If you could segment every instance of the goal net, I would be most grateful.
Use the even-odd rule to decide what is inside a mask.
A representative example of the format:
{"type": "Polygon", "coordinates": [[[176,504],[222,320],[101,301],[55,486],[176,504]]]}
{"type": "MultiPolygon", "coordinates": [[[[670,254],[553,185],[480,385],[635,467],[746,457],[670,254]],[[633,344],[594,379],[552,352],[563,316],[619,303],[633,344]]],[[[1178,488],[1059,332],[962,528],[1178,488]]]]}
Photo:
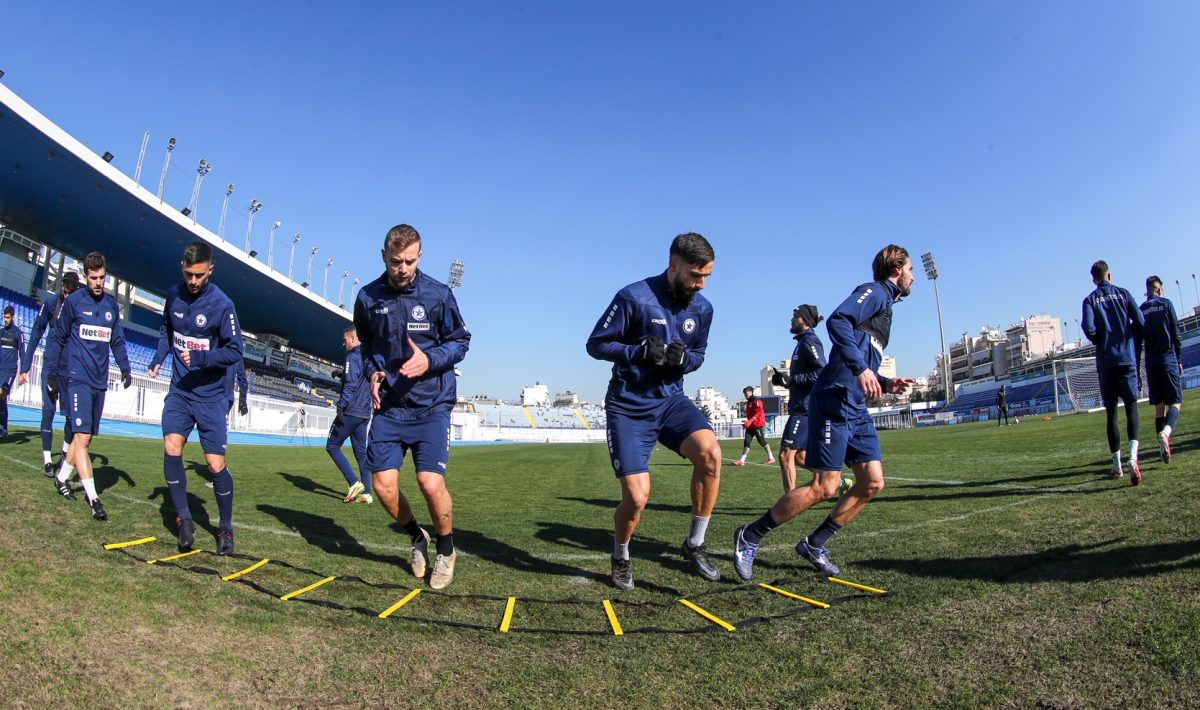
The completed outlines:
{"type": "MultiPolygon", "coordinates": [[[[1058,361],[1063,371],[1063,386],[1073,409],[1085,411],[1102,408],[1103,404],[1101,397],[1095,357],[1071,358],[1058,361]]],[[[1139,363],[1138,390],[1136,394],[1139,400],[1147,397],[1145,368],[1143,363],[1139,363]]]]}

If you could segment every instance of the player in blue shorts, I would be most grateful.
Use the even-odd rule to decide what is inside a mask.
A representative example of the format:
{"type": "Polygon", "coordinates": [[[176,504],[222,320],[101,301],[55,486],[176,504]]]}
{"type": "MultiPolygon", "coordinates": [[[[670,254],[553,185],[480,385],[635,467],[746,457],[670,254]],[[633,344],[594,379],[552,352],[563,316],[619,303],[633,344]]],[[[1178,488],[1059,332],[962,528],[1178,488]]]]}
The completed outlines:
{"type": "MultiPolygon", "coordinates": [[[[51,328],[60,311],[64,299],[79,288],[79,276],[73,272],[66,272],[61,279],[61,294],[50,293],[43,302],[32,326],[26,349],[21,376],[22,385],[32,365],[34,352],[45,333],[46,338],[40,375],[42,394],[42,406],[40,430],[45,476],[50,477],[56,475],[52,461],[53,427],[53,419],[59,404],[56,396],[52,397],[47,386],[47,377],[51,370],[46,361],[51,328]]],[[[64,440],[62,446],[62,452],[65,457],[70,439],[68,435],[69,426],[64,428],[64,440]]]]}
{"type": "Polygon", "coordinates": [[[606,397],[607,437],[610,457],[621,488],[621,501],[614,512],[613,585],[624,591],[634,587],[628,547],[650,495],[649,458],[657,442],[691,461],[693,468],[691,483],[692,515],[690,532],[680,548],[683,556],[700,576],[715,581],[721,577],[705,546],[705,534],[718,494],[722,452],[708,421],[683,390],[683,375],[698,369],[704,360],[713,307],[700,293],[713,270],[714,252],[708,241],[697,233],[677,235],[670,247],[667,271],[631,284],[620,290],[599,320],[587,342],[587,352],[594,358],[614,362],[606,397]]]}
{"type": "Polygon", "coordinates": [[[830,560],[825,546],[831,536],[854,519],[885,486],[878,435],[867,408],[867,401],[887,393],[899,394],[909,389],[913,380],[905,378],[884,378],[877,373],[890,337],[893,304],[909,294],[914,279],[908,251],[890,244],[875,256],[872,267],[874,281],[859,285],[828,318],[827,329],[832,348],[828,365],[821,371],[809,397],[809,423],[806,467],[815,474],[811,483],[788,492],[755,522],[740,526],[734,533],[735,567],[741,579],[750,580],[759,544],[768,532],[837,492],[844,464],[850,466],[855,478],[853,486],[842,496],[826,519],[810,534],[796,545],[796,552],[820,572],[831,577],[840,571],[830,560]]]}
{"type": "Polygon", "coordinates": [[[1170,438],[1177,424],[1182,402],[1182,352],[1180,326],[1172,303],[1164,297],[1161,279],[1155,275],[1146,279],[1146,291],[1147,299],[1140,307],[1145,323],[1141,339],[1136,345],[1144,354],[1149,397],[1149,401],[1155,408],[1155,427],[1159,444],[1160,459],[1169,465],[1172,457],[1170,443],[1170,438]]]}
{"type": "Polygon", "coordinates": [[[58,494],[73,501],[75,497],[67,481],[73,468],[77,471],[94,520],[107,520],[107,514],[96,492],[89,449],[91,440],[98,432],[108,386],[110,351],[118,366],[123,388],[129,388],[132,379],[117,302],[104,288],[107,273],[105,257],[96,251],[83,258],[86,287],[67,296],[53,326],[44,359],[53,369],[48,375],[47,385],[52,397],[58,393],[60,382],[64,383],[65,412],[73,435],[62,469],[54,479],[58,494]]]}
{"type": "Polygon", "coordinates": [[[824,347],[814,328],[822,319],[814,305],[804,304],[793,309],[789,328],[796,342],[787,371],[775,370],[772,376],[772,383],[777,386],[786,386],[789,392],[788,417],[781,442],[780,463],[784,493],[795,489],[795,472],[797,467],[803,468],[806,462],[808,410],[808,397],[821,371],[827,363],[824,353],[824,347]]]}
{"type": "Polygon", "coordinates": [[[400,224],[387,231],[381,253],[386,272],[358,292],[354,307],[354,322],[371,388],[372,405],[376,411],[368,434],[367,465],[373,475],[373,488],[382,506],[412,539],[412,572],[419,578],[424,578],[428,563],[429,534],[417,524],[411,505],[398,488],[398,473],[406,454],[411,452],[418,485],[427,505],[436,535],[436,554],[429,580],[431,589],[443,589],[453,581],[456,556],[453,540],[452,500],[444,479],[449,455],[450,415],[457,398],[454,366],[463,360],[469,348],[470,337],[451,289],[418,269],[423,248],[420,235],[412,226],[400,224]]]}
{"type": "Polygon", "coordinates": [[[351,326],[343,332],[343,344],[347,352],[342,373],[342,383],[339,398],[336,403],[336,415],[327,438],[326,451],[347,482],[348,490],[343,502],[349,502],[372,503],[372,489],[371,470],[366,461],[367,447],[367,436],[372,410],[371,388],[362,363],[361,347],[355,327],[351,326]],[[357,476],[341,449],[349,437],[362,480],[357,476]]]}
{"type": "MultiPolygon", "coordinates": [[[[3,324],[0,328],[0,437],[6,437],[8,433],[8,401],[14,384],[17,380],[25,350],[24,338],[21,329],[14,323],[14,308],[10,305],[6,305],[3,310],[3,324]]],[[[25,378],[20,376],[19,384],[24,384],[25,378]]]]}
{"type": "Polygon", "coordinates": [[[1142,478],[1138,458],[1140,418],[1137,405],[1138,371],[1134,342],[1142,333],[1145,319],[1128,290],[1112,285],[1108,264],[1100,259],[1092,265],[1090,272],[1096,288],[1083,301],[1081,326],[1084,334],[1096,346],[1095,356],[1102,402],[1106,411],[1106,431],[1112,459],[1111,478],[1120,478],[1123,474],[1117,413],[1118,400],[1124,403],[1130,452],[1131,485],[1140,485],[1142,478]]]}
{"type": "Polygon", "coordinates": [[[211,475],[219,516],[216,554],[231,555],[235,549],[233,531],[233,479],[226,465],[227,415],[233,395],[229,374],[243,358],[243,342],[235,308],[229,298],[210,280],[214,269],[212,247],[203,242],[193,242],[184,249],[181,261],[183,282],[169,288],[166,296],[160,338],[165,339],[147,373],[155,378],[163,361],[162,353],[168,349],[172,358],[171,384],[162,410],[162,429],[164,440],[164,476],[177,516],[178,548],[184,552],[194,546],[195,524],[188,504],[186,474],[182,458],[183,448],[193,429],[198,429],[201,446],[211,475]]]}

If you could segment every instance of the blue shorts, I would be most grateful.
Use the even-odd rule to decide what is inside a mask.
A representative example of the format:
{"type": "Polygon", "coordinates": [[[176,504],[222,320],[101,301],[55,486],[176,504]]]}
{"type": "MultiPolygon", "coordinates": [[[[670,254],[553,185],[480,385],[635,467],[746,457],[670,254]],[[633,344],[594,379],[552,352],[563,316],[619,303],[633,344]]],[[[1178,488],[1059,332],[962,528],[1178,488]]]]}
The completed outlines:
{"type": "Polygon", "coordinates": [[[67,419],[73,433],[93,435],[98,434],[107,390],[103,389],[96,390],[86,384],[77,384],[68,382],[65,393],[66,399],[67,419]]]}
{"type": "Polygon", "coordinates": [[[1163,365],[1147,367],[1147,381],[1150,404],[1172,405],[1182,402],[1181,374],[1177,363],[1169,363],[1163,365]]]}
{"type": "Polygon", "coordinates": [[[1119,398],[1130,407],[1136,402],[1137,380],[1136,370],[1134,366],[1124,365],[1098,371],[1098,377],[1102,403],[1105,408],[1115,407],[1119,398]]]}
{"type": "Polygon", "coordinates": [[[388,408],[376,412],[369,429],[366,460],[368,469],[373,473],[388,470],[399,470],[407,452],[411,450],[416,472],[432,472],[444,475],[449,456],[450,424],[450,415],[449,411],[430,414],[414,420],[406,419],[407,411],[400,408],[388,408]]]}
{"type": "Polygon", "coordinates": [[[208,454],[225,456],[227,444],[227,412],[224,401],[198,402],[189,400],[173,391],[166,396],[162,412],[162,431],[164,438],[171,434],[181,435],[186,443],[193,429],[197,427],[203,452],[208,454]]]}
{"type": "Polygon", "coordinates": [[[780,444],[781,450],[785,449],[799,451],[806,451],[808,436],[808,413],[803,413],[789,415],[780,444]]]}
{"type": "Polygon", "coordinates": [[[617,477],[649,471],[649,460],[656,443],[661,443],[678,454],[683,443],[690,435],[699,430],[712,430],[707,419],[689,398],[681,394],[665,401],[657,408],[644,413],[632,414],[617,411],[611,406],[607,407],[606,425],[609,454],[617,477]]]}
{"type": "Polygon", "coordinates": [[[832,390],[821,396],[814,392],[810,401],[815,402],[816,406],[810,406],[807,449],[805,468],[814,471],[841,471],[843,467],[871,461],[882,461],[882,456],[877,432],[870,414],[865,412],[847,411],[842,397],[832,390]]]}
{"type": "Polygon", "coordinates": [[[13,382],[17,376],[14,374],[6,377],[0,380],[0,389],[3,389],[5,397],[10,396],[13,382]]]}

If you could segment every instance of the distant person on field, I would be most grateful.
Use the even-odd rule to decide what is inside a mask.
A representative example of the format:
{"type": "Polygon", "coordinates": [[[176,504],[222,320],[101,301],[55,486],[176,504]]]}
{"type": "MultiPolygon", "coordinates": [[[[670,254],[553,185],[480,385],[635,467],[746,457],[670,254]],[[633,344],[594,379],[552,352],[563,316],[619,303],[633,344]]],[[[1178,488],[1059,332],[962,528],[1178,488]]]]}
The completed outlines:
{"type": "Polygon", "coordinates": [[[373,476],[374,491],[382,506],[405,530],[412,540],[412,572],[419,578],[424,578],[428,561],[429,534],[417,524],[414,512],[398,485],[398,473],[406,454],[411,452],[418,485],[428,509],[436,535],[436,554],[428,583],[432,589],[441,590],[453,581],[456,556],[453,539],[452,499],[444,481],[449,454],[450,416],[457,397],[454,366],[465,358],[471,338],[451,289],[418,269],[423,250],[419,232],[405,223],[388,230],[381,253],[386,272],[358,292],[354,307],[354,323],[362,348],[363,363],[368,373],[375,416],[368,435],[367,464],[373,476]]]}
{"type": "Polygon", "coordinates": [[[1182,396],[1181,378],[1183,369],[1180,326],[1172,302],[1164,297],[1161,279],[1155,275],[1146,279],[1146,291],[1147,299],[1140,307],[1145,323],[1139,348],[1144,352],[1149,401],[1155,408],[1155,428],[1159,444],[1160,459],[1169,464],[1171,460],[1170,438],[1176,426],[1181,408],[1182,396]]]}
{"type": "Polygon", "coordinates": [[[1144,317],[1128,290],[1112,285],[1108,264],[1101,259],[1092,265],[1090,272],[1096,288],[1084,299],[1082,307],[1082,329],[1085,335],[1096,347],[1096,364],[1102,401],[1106,411],[1107,436],[1112,459],[1110,477],[1115,479],[1123,476],[1116,407],[1119,400],[1124,403],[1130,451],[1131,484],[1139,486],[1142,476],[1138,463],[1138,436],[1140,421],[1137,407],[1138,371],[1134,340],[1143,333],[1144,317]]]}
{"type": "Polygon", "coordinates": [[[710,302],[700,293],[713,270],[714,252],[708,241],[697,232],[678,235],[671,244],[666,271],[626,286],[618,292],[593,329],[586,346],[589,356],[614,363],[606,397],[607,438],[610,458],[621,488],[621,500],[614,513],[614,545],[611,564],[613,586],[626,592],[634,587],[628,547],[650,495],[649,460],[657,442],[692,462],[690,530],[680,550],[697,574],[714,582],[721,574],[706,550],[705,535],[720,487],[721,449],[706,417],[683,391],[683,376],[698,369],[704,361],[713,311],[710,302]]]}
{"type": "Polygon", "coordinates": [[[757,520],[734,530],[735,567],[741,579],[751,580],[754,560],[764,535],[837,492],[844,466],[851,466],[855,479],[853,487],[836,502],[832,511],[814,531],[796,545],[796,552],[824,575],[836,575],[841,570],[830,561],[825,546],[831,536],[856,517],[885,486],[878,435],[866,403],[884,393],[900,394],[911,388],[912,379],[880,377],[877,373],[890,337],[893,304],[909,294],[914,279],[908,251],[891,244],[877,253],[872,264],[874,281],[862,284],[828,317],[827,329],[831,344],[830,361],[818,377],[809,398],[809,435],[806,467],[814,473],[813,481],[788,492],[757,520]]]}
{"type": "Polygon", "coordinates": [[[804,304],[793,309],[789,328],[796,342],[787,372],[775,371],[772,377],[773,385],[789,387],[788,416],[780,446],[780,463],[784,493],[795,488],[796,467],[805,467],[808,435],[808,396],[827,362],[822,343],[814,328],[822,319],[814,305],[804,304]]]}
{"type": "Polygon", "coordinates": [[[361,348],[354,325],[344,330],[343,343],[346,352],[339,398],[336,403],[336,415],[331,426],[325,450],[348,483],[348,491],[342,502],[372,503],[371,469],[367,464],[367,434],[372,412],[371,388],[363,365],[361,348]],[[357,476],[341,449],[348,437],[351,441],[352,449],[362,480],[357,476]]]}
{"type": "Polygon", "coordinates": [[[118,366],[123,389],[131,385],[132,377],[116,300],[104,290],[106,275],[106,260],[102,254],[92,251],[83,260],[86,287],[65,297],[59,315],[55,320],[44,358],[54,369],[48,374],[47,386],[53,398],[62,385],[73,437],[61,468],[54,480],[58,494],[70,500],[76,499],[67,480],[76,468],[93,517],[97,521],[107,520],[108,516],[97,494],[89,450],[91,439],[98,434],[108,385],[110,351],[118,366]]]}
{"type": "MultiPolygon", "coordinates": [[[[12,305],[6,305],[3,310],[3,325],[0,329],[0,437],[6,437],[8,433],[8,402],[14,383],[17,379],[25,346],[22,332],[14,321],[14,309],[12,305]]],[[[21,376],[19,384],[24,384],[25,378],[21,376]]]]}
{"type": "MultiPolygon", "coordinates": [[[[229,375],[243,359],[243,341],[234,303],[210,280],[214,270],[213,251],[206,242],[193,242],[184,249],[180,264],[184,281],[168,288],[161,327],[159,353],[169,349],[172,357],[171,384],[163,405],[162,428],[164,445],[163,472],[170,496],[177,513],[178,548],[183,552],[194,546],[195,526],[188,503],[186,474],[182,457],[183,449],[193,429],[198,429],[200,442],[208,467],[219,513],[216,554],[231,555],[235,548],[233,530],[233,478],[226,464],[229,404],[233,398],[233,378],[229,375]]],[[[148,371],[150,377],[156,377],[163,360],[157,354],[148,371]]]]}
{"type": "Polygon", "coordinates": [[[1002,384],[996,395],[996,404],[998,411],[998,426],[1002,425],[1006,426],[1009,424],[1008,419],[1008,410],[1006,385],[1002,384]],[[999,421],[1003,417],[1003,422],[999,421]]]}
{"type": "MultiPolygon", "coordinates": [[[[52,396],[47,384],[47,379],[50,372],[56,369],[49,366],[46,356],[49,351],[49,342],[53,325],[61,310],[64,299],[79,288],[79,275],[69,271],[61,277],[61,294],[50,293],[44,300],[34,321],[26,348],[20,379],[22,385],[32,365],[34,352],[45,333],[46,339],[43,351],[43,360],[40,370],[40,376],[42,392],[42,407],[40,431],[43,457],[44,473],[47,477],[55,476],[55,469],[52,461],[53,419],[59,404],[57,396],[52,396]]],[[[67,416],[67,424],[64,428],[64,440],[62,444],[62,453],[65,458],[71,438],[70,431],[70,418],[67,416]]],[[[61,408],[65,415],[66,407],[64,402],[61,408]]]]}
{"type": "Polygon", "coordinates": [[[764,403],[759,398],[755,396],[753,387],[748,386],[742,391],[746,402],[746,418],[743,423],[744,431],[744,447],[740,458],[732,462],[736,466],[744,466],[751,447],[752,440],[756,438],[758,442],[765,450],[767,454],[766,465],[774,464],[775,460],[764,434],[766,424],[764,403]]]}

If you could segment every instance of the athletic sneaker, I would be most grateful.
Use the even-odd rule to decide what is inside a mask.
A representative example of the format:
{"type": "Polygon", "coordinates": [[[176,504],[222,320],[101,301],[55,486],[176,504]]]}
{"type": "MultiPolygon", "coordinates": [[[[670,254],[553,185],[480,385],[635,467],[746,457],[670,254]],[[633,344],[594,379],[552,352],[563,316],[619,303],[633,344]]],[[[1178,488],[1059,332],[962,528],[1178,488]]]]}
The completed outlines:
{"type": "Polygon", "coordinates": [[[51,478],[55,476],[56,472],[56,468],[53,463],[45,463],[43,471],[44,475],[51,478]]]}
{"type": "Polygon", "coordinates": [[[108,516],[99,498],[96,498],[90,502],[91,514],[94,520],[101,521],[107,521],[108,516]]]}
{"type": "Polygon", "coordinates": [[[415,577],[423,579],[427,570],[428,561],[427,560],[430,537],[428,532],[421,528],[421,539],[412,544],[411,566],[412,572],[415,577]]]}
{"type": "Polygon", "coordinates": [[[747,542],[744,538],[744,532],[748,526],[743,525],[736,529],[734,535],[734,552],[735,570],[740,578],[747,581],[752,580],[753,566],[759,544],[747,542]]]}
{"type": "Polygon", "coordinates": [[[226,528],[219,528],[217,536],[217,546],[216,555],[227,556],[233,554],[235,548],[234,543],[234,538],[232,529],[226,528]]]}
{"type": "Polygon", "coordinates": [[[69,500],[77,500],[68,482],[60,482],[55,478],[51,479],[54,484],[59,495],[69,500]]]}
{"type": "Polygon", "coordinates": [[[738,466],[744,466],[746,465],[744,461],[740,460],[733,460],[731,465],[738,466]]]}
{"type": "Polygon", "coordinates": [[[373,502],[373,498],[371,494],[367,493],[363,493],[356,498],[355,502],[360,503],[369,504],[373,502]]]}
{"type": "Polygon", "coordinates": [[[354,502],[357,497],[365,491],[365,488],[360,481],[357,481],[348,487],[348,491],[343,500],[344,503],[349,503],[354,502]]]}
{"type": "Polygon", "coordinates": [[[691,547],[686,539],[681,546],[681,553],[684,559],[690,561],[693,569],[700,576],[710,581],[718,581],[720,577],[720,572],[708,555],[705,545],[691,547]]]}
{"type": "Polygon", "coordinates": [[[829,560],[828,551],[822,547],[813,547],[809,545],[807,538],[803,538],[795,547],[797,554],[811,563],[818,571],[827,576],[833,576],[840,573],[840,569],[829,560]]]}
{"type": "Polygon", "coordinates": [[[773,457],[771,457],[767,459],[766,463],[767,465],[771,465],[776,463],[776,459],[773,457]]]}
{"type": "Polygon", "coordinates": [[[177,524],[178,548],[180,552],[190,551],[194,545],[194,537],[195,525],[192,518],[184,519],[177,516],[176,520],[177,524]]]}
{"type": "Polygon", "coordinates": [[[1142,481],[1142,475],[1137,461],[1131,461],[1130,464],[1131,474],[1130,479],[1131,485],[1136,486],[1140,485],[1142,481]]]}
{"type": "Polygon", "coordinates": [[[1165,431],[1159,433],[1159,448],[1160,458],[1164,464],[1170,464],[1172,457],[1170,445],[1170,437],[1165,431]]]}
{"type": "Polygon", "coordinates": [[[1121,468],[1115,466],[1110,469],[1110,473],[1109,475],[1111,479],[1118,479],[1123,476],[1123,472],[1121,468]]]}
{"type": "Polygon", "coordinates": [[[614,586],[621,591],[629,591],[635,588],[633,579],[630,560],[621,560],[614,558],[611,561],[611,578],[614,586]]]}
{"type": "Polygon", "coordinates": [[[456,557],[456,552],[452,552],[449,556],[437,554],[429,583],[430,588],[434,590],[441,590],[447,587],[453,580],[456,557]]]}

